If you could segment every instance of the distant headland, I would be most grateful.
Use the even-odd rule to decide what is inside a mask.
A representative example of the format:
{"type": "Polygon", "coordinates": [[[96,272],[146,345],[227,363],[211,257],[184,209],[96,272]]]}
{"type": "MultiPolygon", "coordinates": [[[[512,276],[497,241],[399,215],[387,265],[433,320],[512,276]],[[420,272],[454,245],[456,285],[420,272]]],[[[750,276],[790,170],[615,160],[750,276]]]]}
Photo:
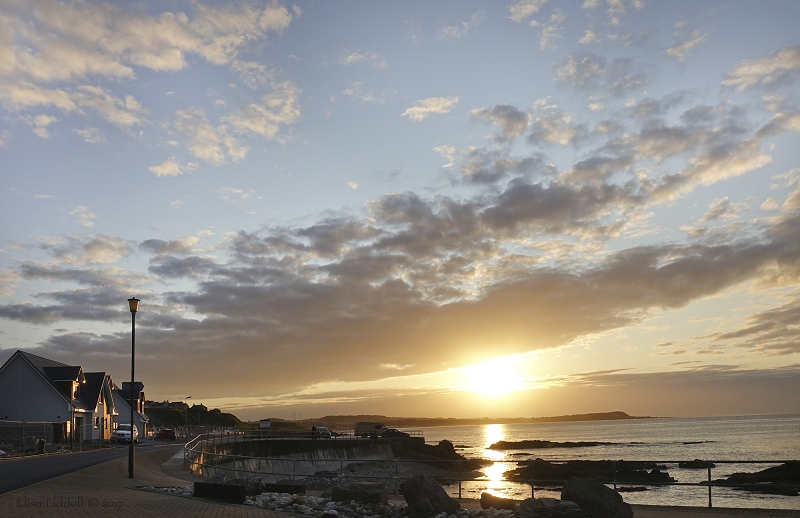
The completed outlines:
{"type": "MultiPolygon", "coordinates": [[[[374,421],[381,422],[391,428],[416,428],[467,425],[496,424],[534,423],[555,422],[603,421],[616,420],[645,419],[654,418],[650,416],[633,416],[621,411],[579,414],[544,417],[513,417],[497,418],[493,417],[471,418],[459,418],[395,417],[379,415],[337,415],[299,421],[293,423],[308,423],[309,428],[312,423],[334,429],[351,429],[356,421],[374,421]]],[[[283,420],[273,419],[273,423],[283,420]]]]}

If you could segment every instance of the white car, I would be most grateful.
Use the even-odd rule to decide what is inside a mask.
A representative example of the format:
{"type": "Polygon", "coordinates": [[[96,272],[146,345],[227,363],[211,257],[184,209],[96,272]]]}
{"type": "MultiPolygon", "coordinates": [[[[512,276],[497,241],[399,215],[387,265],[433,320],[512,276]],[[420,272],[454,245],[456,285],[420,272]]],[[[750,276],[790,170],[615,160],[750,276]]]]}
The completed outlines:
{"type": "MultiPolygon", "coordinates": [[[[131,425],[129,424],[122,423],[111,433],[111,440],[117,442],[131,442],[131,425]]],[[[133,442],[138,444],[138,429],[134,424],[133,429],[133,442]]]]}
{"type": "Polygon", "coordinates": [[[331,431],[326,427],[318,427],[317,429],[317,433],[318,437],[322,438],[329,439],[332,437],[331,431]]]}

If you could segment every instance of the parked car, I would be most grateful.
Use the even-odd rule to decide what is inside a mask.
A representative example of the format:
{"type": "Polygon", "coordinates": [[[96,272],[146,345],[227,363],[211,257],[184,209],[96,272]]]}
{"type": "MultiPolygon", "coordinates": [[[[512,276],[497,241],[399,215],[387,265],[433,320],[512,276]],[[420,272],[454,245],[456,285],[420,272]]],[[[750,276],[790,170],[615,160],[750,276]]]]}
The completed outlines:
{"type": "Polygon", "coordinates": [[[318,427],[316,433],[319,438],[331,439],[332,435],[331,431],[326,427],[318,427]]]}
{"type": "Polygon", "coordinates": [[[394,437],[409,437],[411,436],[407,433],[394,428],[387,428],[381,432],[381,437],[393,438],[394,437]]]}
{"type": "MultiPolygon", "coordinates": [[[[115,442],[131,442],[131,425],[124,423],[120,423],[117,428],[112,432],[111,436],[111,440],[115,442]]],[[[134,424],[133,429],[133,442],[138,444],[138,429],[134,424]]]]}
{"type": "Polygon", "coordinates": [[[177,436],[175,430],[171,429],[163,429],[156,434],[156,440],[164,440],[177,441],[177,436]]]}

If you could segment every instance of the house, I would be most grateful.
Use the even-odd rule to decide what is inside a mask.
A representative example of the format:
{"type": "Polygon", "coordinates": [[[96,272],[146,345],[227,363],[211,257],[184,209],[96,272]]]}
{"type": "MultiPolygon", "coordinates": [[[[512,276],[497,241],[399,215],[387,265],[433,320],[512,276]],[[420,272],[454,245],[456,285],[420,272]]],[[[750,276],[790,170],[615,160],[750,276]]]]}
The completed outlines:
{"type": "Polygon", "coordinates": [[[8,421],[52,423],[54,441],[68,443],[103,440],[109,440],[114,418],[116,414],[112,392],[113,383],[110,375],[104,372],[85,372],[81,366],[69,365],[18,350],[0,368],[0,419],[8,421]]]}
{"type": "MultiPolygon", "coordinates": [[[[131,382],[122,382],[122,389],[114,385],[113,395],[115,407],[119,413],[115,419],[117,423],[130,423],[131,411],[131,382]]],[[[133,418],[134,424],[137,428],[140,438],[144,438],[147,434],[148,418],[145,413],[145,397],[143,389],[144,385],[140,382],[135,382],[133,386],[134,413],[133,418]]]]}

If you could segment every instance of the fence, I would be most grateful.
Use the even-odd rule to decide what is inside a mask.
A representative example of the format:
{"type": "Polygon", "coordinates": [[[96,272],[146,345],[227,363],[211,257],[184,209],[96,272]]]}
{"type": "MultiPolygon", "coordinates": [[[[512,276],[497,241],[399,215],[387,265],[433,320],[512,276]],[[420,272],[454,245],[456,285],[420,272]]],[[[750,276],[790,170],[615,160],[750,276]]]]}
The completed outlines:
{"type": "MultiPolygon", "coordinates": [[[[477,462],[486,465],[496,462],[489,459],[446,460],[389,458],[390,449],[384,459],[352,457],[342,458],[320,458],[262,457],[216,453],[219,448],[235,442],[245,442],[254,438],[240,434],[233,436],[198,436],[184,446],[184,463],[190,470],[207,476],[226,475],[233,480],[257,476],[274,482],[281,478],[295,480],[299,477],[309,477],[319,473],[319,466],[325,467],[325,475],[358,479],[391,481],[394,488],[418,472],[421,463],[440,468],[433,477],[446,485],[458,484],[458,498],[462,499],[462,482],[488,481],[483,475],[477,475],[474,468],[477,462]],[[357,463],[377,463],[384,466],[383,474],[360,475],[346,471],[347,466],[357,463]]],[[[752,483],[729,483],[712,479],[712,465],[727,464],[766,464],[775,465],[799,461],[770,459],[772,460],[718,460],[700,461],[706,463],[707,479],[702,482],[680,482],[632,481],[618,478],[617,462],[607,461],[585,461],[599,463],[610,463],[611,469],[605,483],[617,490],[618,483],[646,487],[671,486],[694,486],[708,492],[708,508],[712,507],[712,488],[740,488],[759,489],[752,483]]],[[[526,467],[526,476],[509,481],[530,485],[532,498],[537,489],[547,489],[548,485],[564,485],[565,479],[536,478],[535,463],[527,460],[503,461],[503,463],[526,467]]],[[[680,460],[638,460],[632,462],[660,464],[677,464],[694,461],[680,460]]],[[[781,484],[771,483],[768,488],[798,490],[798,484],[781,484]]],[[[290,440],[298,437],[286,434],[269,438],[275,440],[290,440]]],[[[547,461],[552,464],[566,464],[569,459],[547,461]]],[[[388,443],[372,440],[372,445],[388,443]]]]}
{"type": "Polygon", "coordinates": [[[108,445],[110,441],[91,440],[94,424],[90,422],[85,422],[78,428],[70,431],[67,422],[53,422],[35,421],[27,422],[0,420],[0,451],[3,452],[0,457],[16,457],[52,453],[69,450],[83,450],[94,449],[108,445]]]}

